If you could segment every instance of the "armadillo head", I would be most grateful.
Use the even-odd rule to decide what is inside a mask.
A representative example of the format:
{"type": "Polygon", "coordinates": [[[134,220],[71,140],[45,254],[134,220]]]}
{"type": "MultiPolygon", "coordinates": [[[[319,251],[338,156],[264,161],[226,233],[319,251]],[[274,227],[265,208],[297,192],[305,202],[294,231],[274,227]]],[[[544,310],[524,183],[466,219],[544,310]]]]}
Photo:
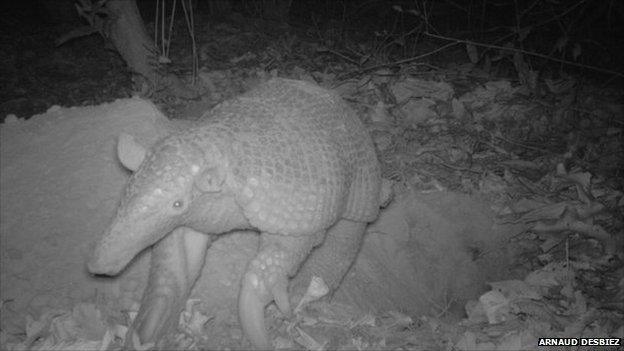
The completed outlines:
{"type": "Polygon", "coordinates": [[[139,252],[155,243],[177,227],[183,224],[195,198],[200,195],[202,190],[197,186],[198,179],[206,180],[206,162],[200,149],[179,136],[172,136],[157,143],[149,153],[128,135],[121,135],[117,149],[120,161],[128,168],[135,171],[127,185],[115,217],[100,239],[88,264],[88,268],[91,273],[113,275],[119,273],[139,252]]]}

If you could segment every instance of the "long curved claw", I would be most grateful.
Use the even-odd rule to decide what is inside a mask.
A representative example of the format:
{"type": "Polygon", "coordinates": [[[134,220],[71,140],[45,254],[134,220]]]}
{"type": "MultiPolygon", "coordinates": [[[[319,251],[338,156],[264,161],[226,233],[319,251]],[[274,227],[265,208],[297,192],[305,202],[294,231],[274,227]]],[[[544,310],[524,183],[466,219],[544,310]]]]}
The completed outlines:
{"type": "Polygon", "coordinates": [[[170,330],[174,328],[174,322],[177,321],[176,314],[179,309],[181,301],[176,300],[169,296],[162,295],[150,299],[144,310],[141,310],[132,324],[126,335],[125,348],[129,350],[135,350],[146,349],[147,345],[152,344],[155,348],[160,346],[155,341],[163,342],[161,333],[167,334],[170,330]]]}
{"type": "Polygon", "coordinates": [[[288,280],[285,276],[280,279],[278,279],[270,289],[273,298],[275,302],[281,313],[288,316],[291,312],[289,295],[288,294],[288,280]]]}
{"type": "Polygon", "coordinates": [[[264,308],[271,300],[269,293],[264,284],[254,272],[247,272],[243,279],[238,302],[239,317],[242,328],[245,334],[255,348],[264,350],[267,349],[272,349],[272,345],[265,327],[264,318],[264,308]]]}

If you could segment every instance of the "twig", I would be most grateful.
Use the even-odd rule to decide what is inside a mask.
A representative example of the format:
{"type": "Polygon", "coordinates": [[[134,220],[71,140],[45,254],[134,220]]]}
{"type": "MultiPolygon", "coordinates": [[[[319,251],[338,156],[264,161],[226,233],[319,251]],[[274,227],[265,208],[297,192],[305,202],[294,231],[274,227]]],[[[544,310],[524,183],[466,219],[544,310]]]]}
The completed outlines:
{"type": "Polygon", "coordinates": [[[329,47],[324,47],[323,49],[328,52],[340,57],[354,64],[358,65],[359,63],[359,62],[353,59],[352,59],[345,55],[339,52],[328,48],[329,47]]]}
{"type": "Polygon", "coordinates": [[[194,27],[194,18],[192,0],[188,0],[188,5],[185,5],[185,1],[183,0],[181,2],[184,14],[186,21],[187,27],[191,41],[192,52],[193,64],[192,70],[193,84],[197,83],[198,71],[198,60],[197,47],[195,38],[194,27]]]}
{"type": "Polygon", "coordinates": [[[624,73],[578,63],[562,59],[554,58],[547,55],[529,51],[522,49],[512,48],[496,45],[480,43],[473,41],[460,39],[438,35],[425,32],[424,34],[430,37],[443,40],[450,41],[456,44],[466,44],[488,48],[520,53],[535,57],[539,57],[548,60],[561,63],[572,66],[580,67],[607,74],[609,74],[624,78],[624,73]]]}
{"type": "Polygon", "coordinates": [[[342,75],[337,78],[337,80],[341,80],[353,75],[361,74],[367,72],[381,68],[394,66],[407,63],[418,60],[436,53],[452,46],[453,46],[459,43],[450,43],[424,54],[417,56],[389,63],[375,65],[373,66],[361,69],[355,72],[350,72],[342,75]]]}
{"type": "Polygon", "coordinates": [[[470,169],[470,168],[455,166],[450,164],[442,157],[434,153],[430,153],[430,155],[438,159],[440,162],[439,164],[450,169],[455,171],[468,172],[476,174],[480,174],[483,172],[482,171],[470,169]]]}
{"type": "MultiPolygon", "coordinates": [[[[543,147],[536,147],[529,145],[500,136],[496,135],[492,135],[492,137],[499,140],[513,145],[531,150],[549,154],[556,154],[553,152],[548,150],[543,147]]],[[[483,141],[480,141],[486,145],[490,144],[483,141]]]]}
{"type": "MultiPolygon", "coordinates": [[[[162,44],[165,46],[166,44],[166,50],[167,51],[163,52],[165,57],[169,57],[169,55],[171,44],[171,40],[173,29],[175,15],[176,9],[176,0],[174,0],[172,4],[170,22],[168,35],[167,42],[162,44]]],[[[164,23],[163,26],[164,28],[164,23]]]]}

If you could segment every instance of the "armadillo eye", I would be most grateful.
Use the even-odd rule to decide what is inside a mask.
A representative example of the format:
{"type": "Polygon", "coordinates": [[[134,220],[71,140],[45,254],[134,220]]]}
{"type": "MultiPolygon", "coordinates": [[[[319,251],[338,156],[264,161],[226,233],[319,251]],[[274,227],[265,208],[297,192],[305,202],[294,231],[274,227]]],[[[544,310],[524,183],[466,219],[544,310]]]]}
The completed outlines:
{"type": "Polygon", "coordinates": [[[182,200],[178,200],[174,202],[173,205],[174,208],[179,209],[183,207],[184,206],[184,202],[182,200]]]}

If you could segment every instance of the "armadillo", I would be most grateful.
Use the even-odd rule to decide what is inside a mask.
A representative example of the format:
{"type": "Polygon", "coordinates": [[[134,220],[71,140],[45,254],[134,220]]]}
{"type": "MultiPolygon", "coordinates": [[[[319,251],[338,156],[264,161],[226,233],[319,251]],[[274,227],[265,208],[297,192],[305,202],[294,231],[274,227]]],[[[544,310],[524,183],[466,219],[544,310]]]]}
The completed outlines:
{"type": "Polygon", "coordinates": [[[379,165],[371,139],[357,115],[337,94],[308,82],[275,78],[236,98],[222,103],[203,115],[198,123],[185,130],[171,134],[147,150],[128,135],[121,135],[116,149],[122,165],[133,171],[112,222],[96,244],[87,268],[94,274],[116,275],[143,249],[152,247],[150,273],[139,311],[125,338],[127,348],[149,343],[162,346],[163,338],[177,325],[178,317],[203,265],[206,251],[215,235],[241,229],[253,229],[260,233],[260,242],[257,254],[248,264],[242,280],[238,300],[239,318],[243,332],[254,347],[261,349],[272,348],[272,343],[264,324],[264,308],[273,301],[283,314],[291,311],[287,284],[308,257],[316,263],[309,265],[332,288],[337,287],[357,254],[366,225],[378,217],[381,181],[379,165]]]}

